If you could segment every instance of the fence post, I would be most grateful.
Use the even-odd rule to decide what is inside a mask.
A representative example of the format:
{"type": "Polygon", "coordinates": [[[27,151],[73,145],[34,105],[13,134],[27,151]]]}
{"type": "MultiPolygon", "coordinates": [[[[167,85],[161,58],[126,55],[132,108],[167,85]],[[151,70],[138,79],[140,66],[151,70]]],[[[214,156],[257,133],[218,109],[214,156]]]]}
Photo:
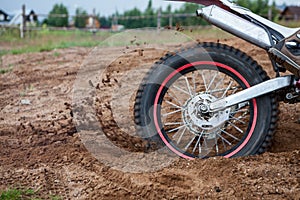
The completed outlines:
{"type": "Polygon", "coordinates": [[[272,14],[273,16],[272,9],[273,8],[269,8],[268,13],[268,19],[271,20],[272,20],[272,14]]]}
{"type": "Polygon", "coordinates": [[[161,8],[159,8],[157,16],[157,31],[160,32],[161,26],[161,8]]]}
{"type": "Polygon", "coordinates": [[[97,34],[96,33],[96,11],[94,7],[93,11],[93,15],[92,20],[93,18],[92,24],[93,22],[92,27],[93,30],[91,31],[93,31],[93,35],[97,34]]]}
{"type": "Polygon", "coordinates": [[[113,14],[112,21],[112,28],[111,26],[112,31],[117,31],[114,29],[117,29],[118,22],[118,18],[116,14],[114,16],[113,14]]]}
{"type": "Polygon", "coordinates": [[[171,14],[169,14],[169,28],[172,29],[173,21],[173,15],[171,14]]]}
{"type": "Polygon", "coordinates": [[[25,37],[26,27],[26,8],[24,3],[22,6],[22,21],[20,29],[20,37],[23,38],[25,37]]]}

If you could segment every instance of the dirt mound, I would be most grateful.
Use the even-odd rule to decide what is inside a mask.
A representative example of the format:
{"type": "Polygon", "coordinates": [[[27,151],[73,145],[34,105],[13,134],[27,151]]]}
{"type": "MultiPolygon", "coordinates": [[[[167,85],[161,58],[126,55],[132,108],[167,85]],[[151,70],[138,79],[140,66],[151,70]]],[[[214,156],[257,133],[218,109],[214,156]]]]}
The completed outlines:
{"type": "MultiPolygon", "coordinates": [[[[66,199],[186,199],[243,199],[300,199],[300,193],[299,161],[300,155],[300,126],[299,122],[300,112],[299,105],[280,104],[280,119],[272,148],[266,153],[262,155],[231,159],[213,158],[202,160],[189,161],[177,158],[169,166],[154,172],[136,173],[130,173],[117,170],[99,161],[86,148],[80,138],[79,126],[94,135],[93,128],[102,125],[102,129],[112,141],[120,141],[117,145],[123,148],[136,151],[143,151],[143,143],[135,138],[135,134],[130,137],[124,136],[123,132],[130,132],[134,127],[132,118],[125,113],[131,113],[134,96],[129,96],[129,111],[116,103],[126,94],[134,89],[123,84],[131,81],[126,79],[124,73],[135,66],[149,66],[166,52],[152,48],[129,51],[122,57],[117,56],[122,52],[122,48],[107,48],[102,50],[102,55],[98,55],[101,59],[118,58],[102,74],[97,80],[85,78],[85,80],[91,87],[96,94],[95,103],[90,103],[96,106],[96,118],[85,121],[90,115],[81,115],[79,120],[75,120],[76,116],[73,112],[83,109],[89,103],[89,99],[79,99],[83,102],[74,102],[74,84],[78,77],[78,73],[83,60],[91,54],[91,50],[86,48],[75,48],[19,55],[7,55],[2,58],[2,68],[13,68],[10,72],[0,75],[0,191],[9,188],[32,188],[39,198],[50,199],[56,196],[66,199]],[[124,115],[114,116],[111,110],[112,106],[124,115]],[[117,120],[121,125],[121,129],[115,126],[117,120]],[[127,125],[122,127],[122,122],[127,125]],[[112,116],[116,121],[111,120],[112,116]]],[[[269,74],[273,77],[271,65],[265,52],[245,42],[235,39],[221,42],[229,44],[246,52],[259,62],[269,74]]],[[[95,58],[95,70],[99,64],[95,58]]]]}

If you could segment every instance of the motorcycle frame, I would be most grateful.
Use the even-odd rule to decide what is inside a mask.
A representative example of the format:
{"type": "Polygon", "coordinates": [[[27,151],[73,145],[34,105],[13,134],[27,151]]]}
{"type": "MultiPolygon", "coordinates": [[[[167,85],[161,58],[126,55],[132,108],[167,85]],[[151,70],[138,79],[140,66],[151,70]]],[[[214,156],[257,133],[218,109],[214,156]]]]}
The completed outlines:
{"type": "MultiPolygon", "coordinates": [[[[185,1],[201,4],[207,6],[197,10],[197,15],[203,18],[209,22],[225,31],[230,33],[261,48],[265,49],[267,51],[281,40],[295,33],[299,29],[285,27],[268,20],[252,12],[248,9],[237,5],[228,0],[187,0],[185,1]]],[[[211,112],[215,112],[246,101],[290,86],[295,86],[296,82],[294,76],[290,75],[282,77],[281,78],[277,72],[278,77],[261,83],[229,96],[212,102],[209,106],[211,112]]],[[[276,63],[273,61],[274,70],[278,72],[276,63]]]]}

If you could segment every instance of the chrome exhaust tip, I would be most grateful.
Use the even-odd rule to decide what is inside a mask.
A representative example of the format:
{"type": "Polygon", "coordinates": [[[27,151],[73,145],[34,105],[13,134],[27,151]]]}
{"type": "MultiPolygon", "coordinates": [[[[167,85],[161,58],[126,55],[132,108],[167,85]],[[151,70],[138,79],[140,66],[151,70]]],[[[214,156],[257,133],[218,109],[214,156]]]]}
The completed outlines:
{"type": "Polygon", "coordinates": [[[203,15],[203,9],[198,9],[196,12],[197,16],[202,17],[203,15]]]}

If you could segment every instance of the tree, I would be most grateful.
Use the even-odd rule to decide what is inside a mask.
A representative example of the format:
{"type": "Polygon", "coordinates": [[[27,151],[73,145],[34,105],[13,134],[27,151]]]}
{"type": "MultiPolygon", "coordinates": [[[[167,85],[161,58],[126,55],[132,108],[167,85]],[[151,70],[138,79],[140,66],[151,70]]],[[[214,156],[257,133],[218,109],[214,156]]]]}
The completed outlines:
{"type": "MultiPolygon", "coordinates": [[[[193,26],[203,24],[203,20],[200,20],[202,19],[198,17],[197,18],[196,13],[194,17],[189,16],[187,17],[174,18],[174,23],[179,25],[182,26],[193,26]]],[[[200,5],[192,3],[185,3],[180,9],[175,11],[176,14],[188,14],[195,13],[198,8],[199,9],[201,7],[200,5]]]]}
{"type": "Polygon", "coordinates": [[[88,19],[88,15],[86,11],[81,8],[77,8],[76,10],[75,23],[74,22],[75,27],[80,28],[85,28],[86,26],[86,20],[88,19]]]}
{"type": "Polygon", "coordinates": [[[143,20],[144,22],[143,26],[146,27],[155,27],[156,25],[156,14],[153,9],[152,6],[152,0],[149,0],[148,5],[144,13],[145,17],[146,16],[150,18],[147,18],[143,20]],[[153,17],[149,17],[151,16],[153,16],[153,17]]]}
{"type": "MultiPolygon", "coordinates": [[[[170,20],[169,22],[170,18],[163,18],[162,17],[161,22],[162,27],[168,27],[170,24],[170,20]]],[[[167,15],[171,15],[172,13],[172,8],[170,4],[169,4],[164,12],[163,10],[162,13],[162,14],[167,15]]]]}
{"type": "Polygon", "coordinates": [[[276,11],[276,5],[274,0],[272,4],[273,5],[269,5],[269,0],[236,0],[237,4],[243,7],[245,7],[249,9],[253,12],[264,17],[267,17],[268,15],[269,10],[271,9],[273,14],[273,20],[278,13],[277,9],[276,11]]]}
{"type": "Polygon", "coordinates": [[[100,27],[105,28],[110,28],[111,24],[111,23],[108,18],[107,18],[104,16],[102,16],[98,13],[96,17],[100,23],[100,27]]]}
{"type": "Polygon", "coordinates": [[[67,27],[68,25],[68,16],[69,16],[67,8],[62,4],[55,4],[52,10],[50,11],[48,19],[48,25],[58,27],[67,27]]]}
{"type": "MultiPolygon", "coordinates": [[[[139,28],[143,27],[143,20],[139,19],[130,19],[126,20],[119,20],[119,24],[121,24],[125,26],[125,27],[130,29],[135,28],[139,28]]],[[[139,17],[143,14],[142,13],[138,8],[133,8],[132,10],[126,11],[124,13],[123,17],[139,17]]]]}
{"type": "Polygon", "coordinates": [[[272,20],[274,21],[278,20],[278,19],[280,12],[276,7],[276,4],[274,0],[273,1],[271,7],[272,20]]]}

